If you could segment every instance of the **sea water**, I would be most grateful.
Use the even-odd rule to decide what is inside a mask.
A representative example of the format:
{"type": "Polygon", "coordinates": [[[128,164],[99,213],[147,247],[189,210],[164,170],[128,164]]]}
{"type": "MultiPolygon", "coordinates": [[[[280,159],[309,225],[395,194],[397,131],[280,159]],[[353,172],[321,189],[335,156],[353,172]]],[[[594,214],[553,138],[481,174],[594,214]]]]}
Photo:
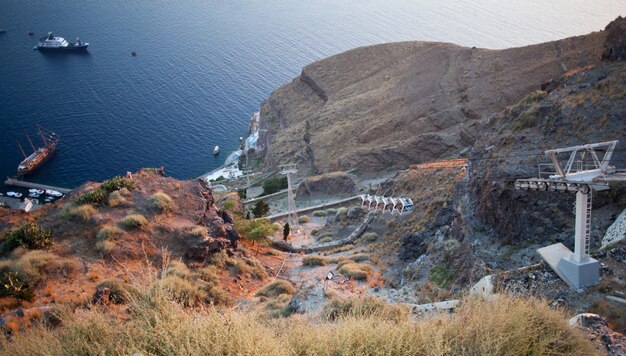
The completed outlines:
{"type": "Polygon", "coordinates": [[[453,42],[465,46],[504,48],[548,41],[599,30],[618,15],[626,15],[626,2],[622,0],[528,0],[524,1],[400,0],[373,1],[367,0],[187,0],[183,1],[147,0],[63,0],[1,0],[0,5],[0,28],[7,30],[0,34],[0,177],[13,176],[22,157],[15,141],[19,140],[26,151],[30,150],[23,129],[36,141],[36,123],[61,134],[61,139],[54,157],[27,179],[47,184],[74,187],[88,180],[98,181],[143,167],[165,167],[166,174],[179,178],[194,178],[223,164],[229,153],[239,148],[239,136],[246,136],[250,116],[273,90],[299,74],[303,66],[316,60],[359,46],[395,41],[416,40],[453,42]],[[88,54],[47,54],[32,50],[38,38],[49,31],[73,41],[77,37],[90,44],[88,54]],[[211,151],[218,144],[222,152],[216,157],[211,151]]]}

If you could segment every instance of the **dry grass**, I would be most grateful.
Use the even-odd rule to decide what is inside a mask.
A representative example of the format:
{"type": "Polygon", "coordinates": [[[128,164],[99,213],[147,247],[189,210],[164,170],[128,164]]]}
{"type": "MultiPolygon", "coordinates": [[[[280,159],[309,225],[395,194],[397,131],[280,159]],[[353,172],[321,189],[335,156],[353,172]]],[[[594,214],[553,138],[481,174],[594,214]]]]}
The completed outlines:
{"type": "Polygon", "coordinates": [[[59,274],[69,275],[79,270],[81,267],[80,263],[76,260],[64,258],[49,252],[38,250],[25,252],[17,249],[11,259],[0,260],[0,274],[2,282],[0,286],[0,295],[5,295],[28,299],[32,296],[31,292],[37,284],[46,278],[50,274],[59,274]]]}
{"type": "Polygon", "coordinates": [[[299,315],[267,321],[256,314],[241,312],[229,312],[225,315],[214,309],[191,311],[171,302],[163,283],[157,282],[153,286],[140,289],[140,294],[130,299],[131,314],[117,317],[101,307],[75,312],[63,309],[57,313],[62,326],[57,328],[36,327],[24,332],[17,332],[10,338],[0,338],[0,346],[4,354],[130,354],[139,353],[147,355],[191,354],[248,355],[459,355],[540,355],[548,354],[587,355],[598,354],[582,332],[568,326],[565,315],[560,311],[550,309],[545,303],[530,299],[503,297],[496,301],[465,300],[454,318],[444,314],[416,321],[397,310],[392,317],[381,312],[389,308],[374,302],[354,302],[347,308],[338,308],[332,321],[324,319],[312,323],[306,316],[299,315]]]}
{"type": "Polygon", "coordinates": [[[337,267],[338,268],[338,272],[352,279],[361,280],[366,280],[369,275],[372,271],[372,267],[366,264],[362,264],[355,262],[351,260],[344,260],[339,263],[337,267]]]}
{"type": "Polygon", "coordinates": [[[375,241],[378,240],[379,236],[376,232],[366,232],[368,233],[364,233],[361,237],[361,241],[365,242],[366,243],[370,243],[375,241]]]}
{"type": "Polygon", "coordinates": [[[209,236],[208,230],[206,227],[200,226],[193,226],[188,229],[188,234],[193,237],[205,239],[209,236]]]}
{"type": "Polygon", "coordinates": [[[147,220],[143,215],[139,214],[129,214],[123,219],[118,223],[124,228],[128,229],[137,228],[147,224],[147,220]]]}
{"type": "Polygon", "coordinates": [[[96,235],[97,240],[104,240],[115,237],[119,236],[123,232],[117,226],[111,225],[106,225],[100,229],[96,235]]]}
{"type": "Polygon", "coordinates": [[[212,266],[205,267],[195,270],[191,270],[181,261],[172,261],[167,263],[162,273],[162,285],[168,293],[170,298],[185,306],[196,306],[204,303],[208,303],[217,305],[224,304],[229,304],[231,300],[227,293],[219,286],[219,276],[216,269],[212,266]]]}
{"type": "Polygon", "coordinates": [[[349,208],[343,207],[336,209],[336,215],[338,216],[342,216],[347,215],[348,209],[349,208]]]}
{"type": "Polygon", "coordinates": [[[268,277],[267,273],[264,268],[257,260],[249,259],[243,260],[236,260],[233,266],[236,274],[241,275],[253,277],[257,279],[263,279],[268,277]]]}
{"type": "Polygon", "coordinates": [[[128,202],[124,193],[129,191],[123,187],[124,192],[121,190],[114,191],[110,193],[107,199],[108,205],[111,207],[124,207],[128,205],[128,202]]]}
{"type": "Polygon", "coordinates": [[[106,288],[110,288],[110,293],[109,297],[111,301],[115,304],[127,303],[134,297],[138,296],[139,292],[136,288],[131,285],[120,280],[114,279],[109,279],[99,283],[96,289],[106,288]]]}
{"type": "Polygon", "coordinates": [[[309,216],[307,215],[303,215],[298,218],[298,222],[302,224],[309,223],[311,220],[309,216]]]}
{"type": "Polygon", "coordinates": [[[327,304],[324,308],[322,314],[323,320],[332,321],[354,317],[370,317],[374,316],[381,319],[398,322],[409,319],[410,310],[405,304],[396,304],[392,305],[387,303],[380,299],[369,296],[368,297],[358,298],[336,299],[327,304]]]}
{"type": "Polygon", "coordinates": [[[89,204],[84,205],[76,206],[69,206],[64,210],[63,215],[66,219],[85,222],[89,220],[93,216],[98,212],[93,206],[89,204]]]}
{"type": "Polygon", "coordinates": [[[321,244],[328,243],[334,241],[334,237],[332,236],[324,236],[326,237],[321,237],[317,242],[321,244]]]}
{"type": "Polygon", "coordinates": [[[104,256],[110,255],[115,249],[117,245],[114,241],[108,240],[104,240],[100,241],[97,241],[95,245],[95,250],[104,256]]]}
{"type": "Polygon", "coordinates": [[[150,208],[155,211],[159,213],[164,213],[173,210],[173,201],[170,196],[163,192],[157,192],[150,196],[150,208]]]}
{"type": "Polygon", "coordinates": [[[256,293],[257,296],[261,296],[270,298],[274,298],[280,295],[286,294],[293,295],[296,291],[295,287],[289,282],[285,280],[276,280],[265,287],[256,293]]]}
{"type": "Polygon", "coordinates": [[[311,255],[303,257],[302,264],[304,266],[323,266],[335,262],[335,260],[331,258],[323,256],[315,255],[311,255]]]}

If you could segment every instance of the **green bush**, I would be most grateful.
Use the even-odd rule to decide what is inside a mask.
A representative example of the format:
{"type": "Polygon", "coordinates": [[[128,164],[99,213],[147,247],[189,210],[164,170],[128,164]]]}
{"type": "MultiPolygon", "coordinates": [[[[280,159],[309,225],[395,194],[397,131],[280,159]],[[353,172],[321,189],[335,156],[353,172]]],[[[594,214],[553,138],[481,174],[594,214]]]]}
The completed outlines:
{"type": "Polygon", "coordinates": [[[147,224],[147,220],[143,215],[139,214],[130,214],[120,221],[120,225],[125,228],[129,229],[132,228],[136,228],[147,224]]]}
{"type": "Polygon", "coordinates": [[[537,91],[532,92],[525,97],[519,104],[527,105],[532,104],[539,101],[543,99],[548,95],[547,92],[539,90],[535,90],[537,91]]]}
{"type": "Polygon", "coordinates": [[[90,191],[83,194],[75,201],[75,205],[92,204],[101,204],[107,196],[107,192],[101,189],[97,189],[90,191]]]}
{"type": "Polygon", "coordinates": [[[221,209],[228,211],[232,211],[236,204],[235,201],[231,200],[227,200],[222,203],[222,205],[221,209]]]}
{"type": "Polygon", "coordinates": [[[438,287],[443,288],[447,287],[452,282],[456,272],[452,270],[445,266],[436,266],[430,270],[429,276],[429,280],[438,287]]]}
{"type": "Polygon", "coordinates": [[[260,195],[263,196],[275,193],[288,188],[288,181],[286,176],[280,176],[282,177],[271,178],[264,181],[262,186],[263,188],[263,193],[260,195]]]}
{"type": "Polygon", "coordinates": [[[305,215],[298,217],[298,222],[302,224],[309,223],[311,220],[309,216],[305,215]]]}
{"type": "Polygon", "coordinates": [[[317,217],[324,217],[328,215],[327,211],[323,210],[318,210],[313,212],[313,215],[317,217]]]}
{"type": "Polygon", "coordinates": [[[125,188],[130,191],[134,190],[134,182],[131,180],[124,177],[118,176],[112,177],[112,179],[101,184],[100,188],[108,193],[125,188]]]}
{"type": "Polygon", "coordinates": [[[255,204],[252,210],[252,212],[256,218],[259,218],[264,216],[268,214],[270,209],[269,204],[262,200],[258,200],[255,204]]]}
{"type": "Polygon", "coordinates": [[[536,127],[538,123],[537,112],[534,108],[529,109],[523,112],[512,122],[511,127],[512,131],[518,131],[530,128],[536,127]]]}
{"type": "Polygon", "coordinates": [[[328,208],[330,209],[326,209],[326,213],[329,215],[332,215],[337,213],[337,209],[333,208],[328,208]]]}
{"type": "Polygon", "coordinates": [[[101,184],[99,188],[85,193],[78,198],[75,202],[76,205],[91,204],[102,204],[109,194],[117,190],[126,189],[130,191],[134,190],[134,182],[124,177],[116,176],[110,180],[105,182],[101,184]]]}
{"type": "Polygon", "coordinates": [[[5,252],[11,251],[20,246],[31,250],[38,249],[48,249],[52,244],[52,232],[49,230],[43,230],[33,223],[28,223],[16,230],[13,230],[5,234],[2,246],[2,251],[5,252]]]}
{"type": "Polygon", "coordinates": [[[347,215],[348,209],[349,208],[344,207],[342,207],[337,209],[336,214],[338,216],[342,216],[347,215]]]}

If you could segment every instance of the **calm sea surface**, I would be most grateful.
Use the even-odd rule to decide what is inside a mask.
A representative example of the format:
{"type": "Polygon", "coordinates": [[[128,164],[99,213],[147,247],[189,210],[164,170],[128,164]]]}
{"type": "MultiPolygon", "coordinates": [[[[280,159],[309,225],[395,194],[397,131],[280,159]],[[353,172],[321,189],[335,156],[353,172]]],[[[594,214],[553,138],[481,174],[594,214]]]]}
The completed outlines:
{"type": "Polygon", "coordinates": [[[311,62],[358,46],[402,40],[448,41],[467,46],[502,48],[542,42],[599,30],[618,15],[626,15],[626,0],[487,0],[380,0],[267,0],[263,1],[211,0],[164,1],[160,0],[27,0],[0,0],[0,27],[7,30],[0,37],[0,178],[13,174],[22,156],[14,140],[20,139],[23,147],[29,146],[22,131],[26,128],[34,139],[36,122],[57,132],[62,136],[56,155],[28,180],[64,186],[76,186],[87,180],[100,180],[143,167],[165,166],[167,174],[180,178],[196,177],[221,165],[230,151],[237,149],[239,136],[245,136],[249,117],[272,90],[299,74],[302,67],[311,62]],[[87,55],[50,55],[31,50],[38,38],[49,31],[72,40],[77,36],[91,44],[87,55]],[[214,158],[211,152],[215,145],[222,146],[222,153],[214,158]],[[131,50],[137,50],[137,57],[130,57],[131,50]]]}

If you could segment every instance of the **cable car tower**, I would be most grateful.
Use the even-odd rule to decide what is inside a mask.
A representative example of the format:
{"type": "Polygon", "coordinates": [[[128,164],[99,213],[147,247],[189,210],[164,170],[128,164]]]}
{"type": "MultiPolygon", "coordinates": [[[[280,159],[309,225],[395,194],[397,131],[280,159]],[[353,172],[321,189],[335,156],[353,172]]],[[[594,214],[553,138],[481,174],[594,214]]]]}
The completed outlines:
{"type": "Polygon", "coordinates": [[[590,241],[592,198],[593,190],[599,191],[609,189],[609,181],[626,181],[626,170],[619,170],[608,164],[619,140],[550,150],[545,151],[546,155],[550,157],[552,164],[539,164],[539,178],[517,179],[514,188],[524,190],[556,191],[563,192],[576,192],[575,235],[574,253],[560,243],[538,249],[540,255],[563,280],[575,289],[583,288],[598,283],[599,279],[599,262],[589,256],[590,241]],[[565,161],[559,160],[559,154],[568,154],[569,158],[565,161]]]}
{"type": "Polygon", "coordinates": [[[295,199],[292,184],[292,175],[298,172],[296,164],[288,164],[278,167],[281,169],[280,173],[287,176],[288,186],[288,221],[289,225],[293,228],[298,226],[298,219],[296,209],[295,199]]]}

